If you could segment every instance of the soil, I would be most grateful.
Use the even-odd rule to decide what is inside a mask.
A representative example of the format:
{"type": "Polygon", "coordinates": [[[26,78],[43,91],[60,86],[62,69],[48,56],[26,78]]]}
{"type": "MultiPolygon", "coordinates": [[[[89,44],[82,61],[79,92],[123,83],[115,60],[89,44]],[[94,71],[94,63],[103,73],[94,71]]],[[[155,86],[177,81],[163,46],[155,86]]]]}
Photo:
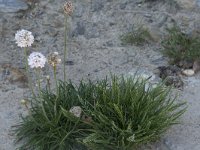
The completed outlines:
{"type": "MultiPolygon", "coordinates": [[[[133,75],[139,69],[142,74],[153,74],[156,69],[160,66],[166,66],[169,62],[161,53],[160,41],[166,34],[165,28],[178,24],[186,34],[198,34],[200,17],[199,10],[199,1],[190,0],[178,1],[172,4],[167,1],[153,1],[145,2],[142,0],[137,0],[133,1],[129,0],[73,0],[75,9],[72,17],[68,18],[68,62],[63,62],[58,69],[58,78],[63,78],[63,63],[67,65],[67,78],[77,83],[82,79],[90,79],[95,80],[103,78],[111,73],[119,75],[133,75]],[[140,24],[146,25],[155,41],[141,46],[135,46],[123,45],[120,40],[120,36],[140,24]]],[[[64,37],[64,17],[62,7],[64,0],[44,0],[42,1],[31,0],[25,1],[29,7],[25,10],[20,10],[16,12],[0,12],[0,53],[0,105],[0,150],[13,150],[18,147],[14,143],[15,138],[12,133],[12,127],[20,121],[19,116],[27,113],[26,109],[20,104],[20,100],[28,97],[30,93],[27,87],[27,80],[24,69],[23,60],[23,49],[19,48],[15,43],[14,36],[17,30],[24,29],[31,31],[34,35],[35,41],[32,47],[30,47],[29,52],[38,51],[46,55],[52,52],[57,51],[63,57],[64,37]]],[[[141,148],[147,150],[200,150],[200,103],[199,99],[200,95],[200,76],[197,72],[196,76],[188,77],[181,76],[185,86],[180,90],[174,90],[180,95],[178,101],[187,101],[188,105],[188,109],[181,119],[181,124],[174,126],[156,142],[151,143],[141,148]]],[[[47,75],[52,76],[53,72],[51,68],[46,67],[43,71],[43,79],[47,75]]],[[[156,74],[157,80],[160,80],[156,74]]]]}

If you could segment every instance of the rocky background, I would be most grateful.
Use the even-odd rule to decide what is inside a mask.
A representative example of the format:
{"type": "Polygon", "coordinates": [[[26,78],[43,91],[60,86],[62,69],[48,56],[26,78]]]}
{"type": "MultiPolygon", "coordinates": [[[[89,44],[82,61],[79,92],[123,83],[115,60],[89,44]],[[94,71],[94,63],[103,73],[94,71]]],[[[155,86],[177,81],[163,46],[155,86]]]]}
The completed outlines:
{"type": "MultiPolygon", "coordinates": [[[[160,52],[161,47],[160,42],[167,34],[166,29],[177,25],[187,34],[192,35],[198,35],[200,31],[200,0],[105,0],[73,0],[75,10],[71,18],[68,19],[69,26],[68,39],[68,60],[62,63],[67,63],[67,77],[77,83],[81,78],[95,80],[110,74],[110,72],[117,74],[132,75],[137,71],[141,74],[146,74],[155,76],[156,80],[160,80],[156,73],[156,68],[163,65],[167,65],[167,59],[160,52]],[[120,36],[125,33],[130,31],[140,25],[143,25],[148,28],[154,41],[139,47],[133,46],[123,45],[120,40],[120,36]]],[[[23,58],[23,50],[17,47],[14,40],[14,35],[17,30],[24,29],[31,31],[35,37],[35,42],[28,52],[39,51],[46,55],[50,52],[58,51],[63,57],[64,35],[64,17],[62,7],[64,0],[24,0],[0,0],[0,121],[0,150],[13,150],[18,147],[13,143],[12,127],[19,121],[19,115],[26,113],[26,109],[20,104],[20,100],[27,97],[30,94],[27,88],[27,80],[24,75],[23,58]]],[[[200,99],[200,77],[198,73],[193,77],[182,77],[184,85],[178,92],[180,96],[179,101],[188,101],[188,109],[182,118],[181,124],[173,127],[157,142],[146,145],[140,149],[159,150],[200,150],[200,99]]],[[[46,67],[43,75],[52,75],[52,70],[46,67]]],[[[62,65],[59,66],[58,74],[62,80],[62,65]]]]}

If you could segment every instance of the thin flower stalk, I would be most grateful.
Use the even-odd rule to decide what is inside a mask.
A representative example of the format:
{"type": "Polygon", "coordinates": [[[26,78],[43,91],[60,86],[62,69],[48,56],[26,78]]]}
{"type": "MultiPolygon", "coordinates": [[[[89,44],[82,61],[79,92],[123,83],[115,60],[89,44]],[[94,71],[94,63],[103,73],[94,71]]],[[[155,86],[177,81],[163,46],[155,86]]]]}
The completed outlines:
{"type": "Polygon", "coordinates": [[[46,87],[49,92],[51,91],[50,80],[50,76],[46,76],[46,85],[47,83],[46,87]]]}
{"type": "Polygon", "coordinates": [[[64,39],[64,63],[63,61],[64,67],[64,81],[66,81],[66,59],[67,55],[66,57],[67,53],[67,15],[65,15],[65,26],[64,39]]]}
{"type": "Polygon", "coordinates": [[[28,47],[24,47],[24,51],[25,61],[25,68],[28,80],[28,85],[31,90],[33,96],[35,97],[35,95],[32,84],[32,81],[30,81],[29,72],[28,61],[27,48],[28,47]]]}
{"type": "Polygon", "coordinates": [[[54,77],[54,78],[56,86],[56,93],[58,96],[58,86],[57,81],[56,68],[57,70],[56,64],[54,67],[53,65],[54,77]]]}
{"type": "Polygon", "coordinates": [[[45,56],[42,54],[38,52],[34,52],[32,53],[31,53],[27,60],[28,60],[28,64],[30,67],[31,68],[35,69],[36,78],[37,84],[38,82],[39,93],[41,93],[40,77],[40,73],[41,69],[45,66],[46,60],[45,56]]]}
{"type": "Polygon", "coordinates": [[[48,60],[47,58],[49,65],[50,65],[52,66],[54,75],[54,79],[56,86],[56,96],[55,100],[54,111],[55,115],[57,115],[57,101],[59,93],[57,79],[56,70],[57,72],[57,65],[61,63],[61,60],[59,56],[58,52],[53,52],[48,55],[48,60]]]}
{"type": "Polygon", "coordinates": [[[38,86],[38,90],[40,94],[41,92],[41,85],[40,78],[41,80],[40,75],[40,69],[38,67],[36,70],[36,78],[38,86]]]}
{"type": "Polygon", "coordinates": [[[57,66],[57,65],[61,63],[61,60],[59,56],[58,52],[52,52],[54,53],[50,53],[48,56],[48,60],[47,58],[49,65],[51,65],[53,67],[54,77],[55,82],[56,86],[56,91],[58,95],[58,91],[57,78],[56,74],[57,66]]]}
{"type": "Polygon", "coordinates": [[[65,18],[65,24],[64,39],[64,81],[66,81],[66,63],[65,65],[66,62],[67,57],[66,59],[67,56],[67,17],[72,15],[73,11],[73,6],[71,1],[67,1],[69,2],[65,2],[65,5],[64,3],[63,7],[65,18]]]}

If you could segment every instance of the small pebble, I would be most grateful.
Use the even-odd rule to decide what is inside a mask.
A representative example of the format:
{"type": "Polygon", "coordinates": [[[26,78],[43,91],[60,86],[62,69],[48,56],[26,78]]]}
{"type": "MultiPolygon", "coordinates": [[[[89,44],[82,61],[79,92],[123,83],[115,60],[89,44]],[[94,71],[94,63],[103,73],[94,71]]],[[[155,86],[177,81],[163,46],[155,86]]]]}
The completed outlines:
{"type": "Polygon", "coordinates": [[[187,76],[193,76],[195,73],[193,69],[185,69],[187,70],[183,70],[182,73],[183,74],[187,76]]]}

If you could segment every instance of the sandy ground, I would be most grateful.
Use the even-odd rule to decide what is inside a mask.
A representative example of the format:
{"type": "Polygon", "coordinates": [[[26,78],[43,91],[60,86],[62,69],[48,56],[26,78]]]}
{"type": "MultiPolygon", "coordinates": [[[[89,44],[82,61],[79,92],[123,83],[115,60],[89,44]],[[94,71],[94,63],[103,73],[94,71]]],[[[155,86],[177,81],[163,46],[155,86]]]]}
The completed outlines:
{"type": "MultiPolygon", "coordinates": [[[[69,33],[68,48],[67,77],[77,83],[81,78],[97,80],[104,77],[111,72],[117,74],[131,74],[138,68],[147,72],[153,72],[158,66],[166,64],[166,60],[159,52],[160,47],[158,43],[151,43],[141,47],[131,46],[126,46],[122,45],[119,39],[120,35],[130,29],[135,22],[135,18],[140,18],[140,14],[134,13],[133,9],[141,12],[148,11],[152,11],[159,17],[159,4],[149,8],[144,4],[142,8],[132,4],[135,2],[125,1],[109,1],[104,0],[103,6],[99,4],[99,1],[94,1],[86,0],[79,2],[75,0],[75,12],[73,16],[69,21],[71,28],[69,33]]],[[[50,2],[46,1],[42,1],[32,8],[25,12],[13,13],[0,13],[1,17],[0,24],[1,26],[0,30],[1,34],[0,45],[0,61],[1,65],[0,72],[0,136],[0,150],[13,150],[18,147],[13,143],[14,138],[11,131],[11,127],[17,123],[21,114],[26,113],[25,108],[20,104],[20,100],[28,96],[28,90],[24,85],[23,51],[16,46],[14,39],[15,32],[20,29],[26,29],[32,31],[35,37],[35,43],[29,50],[29,52],[37,50],[46,55],[50,52],[57,51],[62,55],[63,53],[63,33],[64,29],[62,9],[61,8],[63,0],[53,1],[50,2]]],[[[199,99],[200,95],[200,75],[198,74],[193,77],[184,78],[185,85],[183,90],[177,90],[180,95],[179,100],[188,102],[188,110],[181,119],[182,124],[173,127],[157,142],[148,145],[141,149],[158,150],[200,150],[200,103],[199,99]]],[[[52,70],[46,67],[42,75],[52,75],[52,70]]],[[[62,64],[58,70],[58,76],[62,79],[62,64]]]]}

